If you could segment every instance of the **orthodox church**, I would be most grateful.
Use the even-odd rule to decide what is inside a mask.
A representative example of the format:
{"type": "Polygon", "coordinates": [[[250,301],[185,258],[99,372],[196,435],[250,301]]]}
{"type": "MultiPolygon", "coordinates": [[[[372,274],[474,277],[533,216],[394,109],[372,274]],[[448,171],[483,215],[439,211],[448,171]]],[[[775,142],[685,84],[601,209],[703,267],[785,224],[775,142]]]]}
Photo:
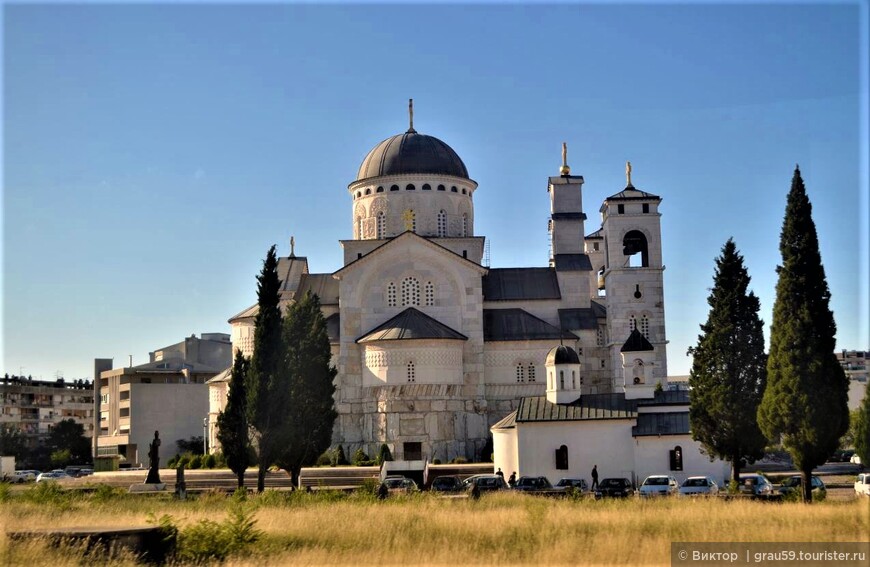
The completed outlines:
{"type": "MultiPolygon", "coordinates": [[[[629,420],[625,443],[632,444],[632,428],[638,425],[639,406],[655,405],[667,380],[660,197],[634,187],[627,163],[626,185],[600,203],[600,221],[589,230],[583,204],[584,178],[571,172],[564,143],[559,174],[548,178],[550,258],[542,258],[542,267],[496,268],[483,265],[485,237],[475,233],[474,197],[479,188],[460,157],[446,142],[414,130],[413,106],[409,104],[409,129],[381,141],[363,158],[357,174],[346,189],[353,238],[339,241],[345,260],[333,273],[309,273],[307,258],[291,253],[278,261],[284,304],[309,291],[318,294],[328,325],[336,376],[334,444],[342,444],[348,455],[360,447],[371,456],[386,442],[397,460],[419,462],[490,458],[492,433],[498,443],[534,416],[553,422],[581,402],[609,400],[617,418],[629,420]]],[[[231,318],[233,346],[249,356],[253,348],[255,305],[231,318]]],[[[225,402],[228,371],[211,379],[211,423],[225,402]]],[[[688,435],[687,398],[678,403],[672,434],[688,435]]],[[[509,454],[504,466],[518,466],[515,439],[509,454]]]]}

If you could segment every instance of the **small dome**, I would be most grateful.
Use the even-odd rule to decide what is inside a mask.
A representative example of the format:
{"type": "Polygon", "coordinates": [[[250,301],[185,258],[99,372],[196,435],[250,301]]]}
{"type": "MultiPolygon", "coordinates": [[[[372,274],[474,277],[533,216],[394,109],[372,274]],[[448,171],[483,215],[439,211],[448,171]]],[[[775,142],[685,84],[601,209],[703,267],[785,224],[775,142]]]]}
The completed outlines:
{"type": "Polygon", "coordinates": [[[374,177],[399,174],[424,174],[447,175],[468,179],[468,173],[465,165],[453,149],[441,140],[409,130],[408,132],[390,137],[377,145],[368,153],[358,171],[357,181],[374,177]]]}
{"type": "Polygon", "coordinates": [[[576,351],[569,346],[561,345],[550,350],[546,359],[546,366],[550,366],[562,364],[580,364],[580,360],[576,351]]]}

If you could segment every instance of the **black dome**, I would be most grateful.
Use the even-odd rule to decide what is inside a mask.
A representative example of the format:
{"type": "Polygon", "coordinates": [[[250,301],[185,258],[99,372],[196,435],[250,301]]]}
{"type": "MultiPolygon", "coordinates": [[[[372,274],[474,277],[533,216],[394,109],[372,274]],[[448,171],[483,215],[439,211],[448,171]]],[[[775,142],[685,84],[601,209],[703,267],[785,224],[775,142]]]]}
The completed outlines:
{"type": "Polygon", "coordinates": [[[469,179],[466,167],[454,150],[441,140],[410,130],[406,133],[393,136],[381,142],[369,152],[359,169],[357,180],[361,180],[374,177],[398,174],[428,174],[447,175],[469,179]]]}
{"type": "Polygon", "coordinates": [[[578,354],[572,347],[561,345],[550,350],[545,361],[547,366],[562,364],[580,364],[580,360],[578,354]]]}

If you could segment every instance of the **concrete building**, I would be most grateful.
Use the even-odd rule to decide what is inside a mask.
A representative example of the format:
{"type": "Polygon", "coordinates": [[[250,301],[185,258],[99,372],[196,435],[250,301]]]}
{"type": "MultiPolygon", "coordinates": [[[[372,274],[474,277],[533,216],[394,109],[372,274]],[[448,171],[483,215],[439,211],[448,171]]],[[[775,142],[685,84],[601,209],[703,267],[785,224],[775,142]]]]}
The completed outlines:
{"type": "Polygon", "coordinates": [[[45,441],[54,425],[63,420],[72,419],[83,426],[85,435],[91,438],[94,434],[94,395],[90,382],[80,381],[67,382],[62,379],[54,381],[43,381],[8,375],[0,380],[0,424],[18,428],[25,436],[29,447],[36,447],[45,441]]]}
{"type": "MultiPolygon", "coordinates": [[[[587,234],[584,207],[585,179],[570,172],[565,145],[558,174],[546,179],[550,252],[539,267],[494,268],[484,265],[485,238],[475,233],[474,195],[479,189],[459,155],[442,140],[415,131],[412,112],[408,130],[379,142],[363,159],[356,176],[347,187],[352,238],[339,241],[345,264],[331,273],[310,274],[307,258],[291,254],[278,260],[284,305],[308,290],[319,294],[329,326],[333,358],[337,368],[335,406],[338,413],[332,441],[351,453],[360,447],[372,455],[385,442],[396,458],[422,465],[424,460],[489,457],[490,427],[518,409],[525,399],[546,394],[545,359],[554,345],[571,345],[581,362],[574,391],[576,395],[625,395],[626,399],[651,398],[657,384],[667,385],[667,370],[660,215],[661,197],[634,187],[628,163],[624,188],[596,188],[605,197],[599,209],[601,221],[587,234]],[[633,331],[641,335],[650,348],[625,359],[622,348],[633,331]]],[[[252,354],[254,306],[230,318],[233,346],[247,355],[252,354]]],[[[210,416],[216,416],[225,403],[227,373],[212,380],[210,416]]]]}
{"type": "Polygon", "coordinates": [[[836,358],[843,368],[849,381],[849,391],[848,406],[850,410],[854,410],[860,406],[867,392],[868,378],[870,375],[870,369],[868,369],[868,359],[870,359],[870,352],[866,351],[847,350],[843,350],[835,353],[836,358]]]}
{"type": "Polygon", "coordinates": [[[231,344],[229,335],[222,333],[203,333],[199,339],[193,335],[180,342],[149,353],[149,362],[141,365],[102,371],[99,376],[100,407],[99,420],[100,427],[97,443],[97,456],[121,455],[128,463],[144,463],[147,459],[147,451],[155,430],[159,431],[164,447],[164,455],[174,454],[176,440],[203,435],[204,421],[208,414],[208,389],[206,382],[231,362],[231,344]]]}

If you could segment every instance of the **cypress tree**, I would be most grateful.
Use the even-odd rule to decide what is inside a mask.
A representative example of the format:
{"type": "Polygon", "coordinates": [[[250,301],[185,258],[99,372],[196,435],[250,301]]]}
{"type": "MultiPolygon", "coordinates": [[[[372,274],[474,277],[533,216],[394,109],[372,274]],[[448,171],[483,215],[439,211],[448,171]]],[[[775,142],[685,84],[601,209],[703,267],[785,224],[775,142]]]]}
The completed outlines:
{"type": "Polygon", "coordinates": [[[817,233],[812,217],[812,210],[799,169],[796,167],[788,196],[780,243],[782,263],[777,269],[778,275],[768,362],[768,381],[758,413],[758,420],[762,430],[770,439],[780,438],[802,476],[804,502],[811,502],[811,475],[813,468],[824,463],[837,447],[840,437],[848,430],[848,381],[835,356],[836,323],[829,307],[830,295],[820,255],[817,233]]]}
{"type": "Polygon", "coordinates": [[[220,443],[228,466],[237,476],[239,489],[244,486],[244,473],[248,466],[249,460],[249,447],[247,414],[246,409],[247,401],[246,384],[245,384],[249,361],[242,355],[241,351],[236,351],[231,377],[228,387],[227,402],[223,411],[217,417],[217,437],[220,443]]]}
{"type": "MultiPolygon", "coordinates": [[[[287,435],[277,463],[289,472],[296,485],[301,467],[315,463],[318,455],[330,446],[334,422],[337,416],[333,397],[335,390],[333,380],[337,373],[335,367],[330,365],[331,355],[329,339],[318,296],[309,292],[290,307],[284,320],[283,335],[285,346],[284,368],[289,377],[288,426],[287,435]]],[[[339,447],[343,464],[347,464],[343,448],[339,447]]]]}
{"type": "Polygon", "coordinates": [[[710,310],[706,323],[702,325],[697,345],[688,351],[694,357],[689,382],[691,387],[690,420],[693,439],[702,443],[709,454],[730,462],[732,466],[732,478],[738,482],[741,468],[762,457],[766,439],[757,425],[756,415],[764,390],[767,374],[762,321],[759,317],[760,302],[753,292],[748,290],[750,278],[734,242],[730,238],[723,247],[721,256],[716,259],[714,285],[708,298],[710,310]]]}
{"type": "Polygon", "coordinates": [[[866,390],[861,406],[858,409],[858,413],[855,428],[855,434],[854,445],[857,453],[861,460],[861,463],[866,466],[870,465],[870,390],[866,390]]]}
{"type": "Polygon", "coordinates": [[[247,404],[248,422],[254,430],[258,462],[258,472],[257,491],[263,492],[267,468],[274,463],[281,445],[282,427],[287,406],[288,390],[282,370],[283,355],[282,330],[282,318],[279,304],[280,298],[280,282],[277,271],[276,247],[272,245],[267,254],[258,280],[258,312],[255,318],[254,346],[247,378],[247,404]]]}

